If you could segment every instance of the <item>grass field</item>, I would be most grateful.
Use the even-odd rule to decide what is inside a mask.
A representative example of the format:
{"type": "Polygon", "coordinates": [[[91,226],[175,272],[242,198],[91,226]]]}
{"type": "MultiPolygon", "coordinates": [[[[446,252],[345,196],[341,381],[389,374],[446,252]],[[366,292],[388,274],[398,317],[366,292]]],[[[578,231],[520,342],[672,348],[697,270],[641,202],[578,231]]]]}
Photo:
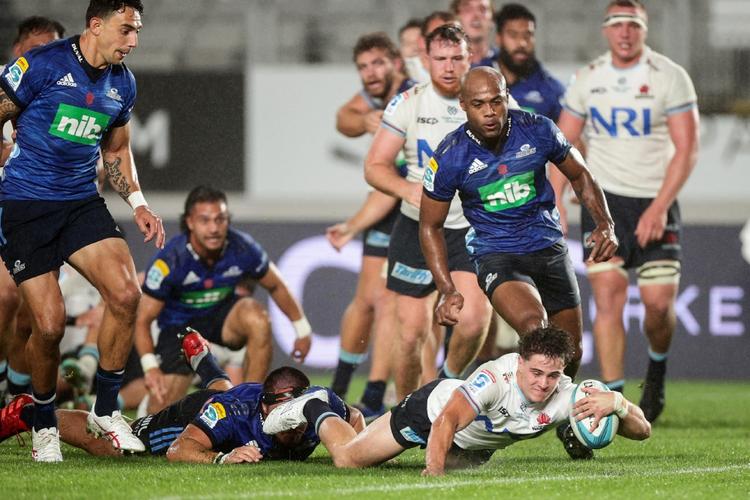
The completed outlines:
{"type": "MultiPolygon", "coordinates": [[[[378,468],[355,471],[334,469],[325,450],[321,447],[304,463],[276,462],[237,466],[171,465],[162,458],[140,457],[109,459],[90,457],[81,451],[65,446],[63,450],[65,461],[60,464],[33,464],[30,457],[30,444],[23,449],[12,439],[0,445],[0,484],[3,498],[139,498],[193,498],[197,499],[290,497],[297,498],[380,498],[385,496],[403,498],[627,498],[750,498],[750,383],[723,383],[671,382],[668,386],[668,407],[653,430],[652,438],[644,442],[633,442],[619,437],[610,447],[597,452],[596,460],[584,463],[570,461],[552,431],[538,439],[520,443],[495,454],[490,462],[481,468],[450,474],[442,478],[421,478],[424,451],[413,450],[378,468]]],[[[638,389],[632,382],[626,395],[637,401],[638,389]]]]}

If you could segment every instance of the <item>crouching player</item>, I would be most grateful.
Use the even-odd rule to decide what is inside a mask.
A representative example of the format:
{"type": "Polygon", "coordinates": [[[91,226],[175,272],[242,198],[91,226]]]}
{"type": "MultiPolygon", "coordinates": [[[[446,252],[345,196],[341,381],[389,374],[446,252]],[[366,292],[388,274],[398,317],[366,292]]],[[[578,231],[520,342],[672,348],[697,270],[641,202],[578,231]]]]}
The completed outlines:
{"type": "MultiPolygon", "coordinates": [[[[244,383],[233,387],[209,350],[207,341],[196,331],[190,329],[181,342],[189,363],[201,378],[205,389],[194,392],[159,412],[136,420],[130,424],[134,434],[145,444],[146,452],[156,455],[164,455],[171,461],[220,464],[257,462],[263,459],[305,460],[320,442],[314,426],[302,426],[271,436],[262,431],[263,420],[274,407],[297,396],[322,398],[328,401],[330,411],[351,427],[354,434],[364,429],[364,419],[359,411],[348,406],[330,390],[319,387],[310,388],[310,380],[300,371],[291,367],[281,367],[271,372],[262,383],[244,383]],[[302,395],[307,391],[313,391],[308,395],[302,395]]],[[[110,441],[95,437],[86,431],[87,412],[78,410],[60,410],[56,412],[59,424],[60,438],[66,443],[98,456],[115,456],[121,454],[110,441]]],[[[33,414],[33,401],[29,395],[20,395],[8,406],[0,411],[0,441],[31,428],[33,414]]]]}
{"type": "Polygon", "coordinates": [[[482,365],[465,381],[450,379],[433,381],[407,396],[402,402],[358,434],[340,418],[333,418],[332,407],[316,397],[289,401],[281,405],[269,414],[264,423],[264,432],[271,434],[294,428],[303,423],[314,424],[322,442],[331,455],[336,467],[357,468],[380,464],[413,447],[426,447],[426,465],[422,475],[442,475],[446,469],[482,464],[487,461],[495,450],[504,448],[518,441],[537,437],[569,418],[571,411],[580,419],[594,414],[596,425],[600,418],[616,412],[621,419],[618,433],[630,439],[643,440],[649,438],[651,428],[641,409],[618,394],[590,389],[588,397],[581,400],[571,409],[570,403],[575,384],[562,372],[574,354],[574,346],[567,333],[554,327],[535,329],[519,340],[519,352],[506,355],[482,365]]]}

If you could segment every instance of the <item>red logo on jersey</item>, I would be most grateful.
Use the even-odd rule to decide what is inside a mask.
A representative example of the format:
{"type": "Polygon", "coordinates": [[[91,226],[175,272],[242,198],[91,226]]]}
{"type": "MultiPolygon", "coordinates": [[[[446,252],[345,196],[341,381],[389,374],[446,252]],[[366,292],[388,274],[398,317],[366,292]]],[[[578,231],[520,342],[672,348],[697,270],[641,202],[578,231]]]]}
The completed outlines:
{"type": "Polygon", "coordinates": [[[644,95],[649,93],[649,89],[648,85],[644,84],[639,88],[640,93],[644,95]]]}
{"type": "Polygon", "coordinates": [[[94,95],[93,93],[89,91],[86,96],[86,102],[89,106],[93,104],[94,100],[94,95]]]}
{"type": "Polygon", "coordinates": [[[206,279],[203,284],[205,289],[209,289],[213,288],[214,284],[214,283],[213,279],[206,279]]]}
{"type": "Polygon", "coordinates": [[[502,164],[498,166],[497,170],[500,175],[506,175],[508,171],[508,167],[506,164],[502,164]]]}
{"type": "Polygon", "coordinates": [[[538,425],[542,426],[547,425],[551,423],[551,418],[545,413],[540,413],[537,417],[537,421],[538,425]]]}

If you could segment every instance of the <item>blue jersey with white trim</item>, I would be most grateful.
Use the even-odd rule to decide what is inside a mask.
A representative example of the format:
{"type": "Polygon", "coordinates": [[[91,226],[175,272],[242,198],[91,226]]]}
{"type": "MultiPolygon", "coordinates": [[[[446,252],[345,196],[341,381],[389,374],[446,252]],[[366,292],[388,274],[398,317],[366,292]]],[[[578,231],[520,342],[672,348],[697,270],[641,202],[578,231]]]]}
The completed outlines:
{"type": "MultiPolygon", "coordinates": [[[[201,411],[192,422],[207,434],[212,444],[212,449],[226,453],[237,447],[251,444],[259,448],[265,459],[280,459],[305,460],[321,441],[313,425],[308,425],[300,443],[293,448],[282,447],[271,436],[262,432],[263,420],[261,412],[262,385],[257,383],[243,383],[225,392],[217,394],[208,400],[201,411]]],[[[325,388],[331,409],[344,420],[348,420],[349,416],[347,406],[332,390],[325,388]]],[[[306,392],[324,389],[318,386],[313,386],[306,392]]]]}
{"type": "Polygon", "coordinates": [[[268,254],[249,234],[230,228],[222,255],[212,267],[208,267],[193,249],[186,232],[172,238],[163,249],[156,254],[148,265],[143,290],[146,294],[164,302],[164,306],[157,319],[159,327],[184,325],[195,317],[210,315],[227,300],[231,300],[234,296],[236,284],[245,277],[260,279],[267,273],[270,263],[268,254]]]}
{"type": "Polygon", "coordinates": [[[125,65],[111,65],[102,70],[93,69],[82,56],[77,37],[57,41],[30,51],[7,66],[0,77],[0,87],[21,110],[16,122],[16,143],[5,166],[0,187],[0,198],[14,200],[53,200],[58,201],[84,199],[96,195],[96,167],[101,139],[111,129],[125,125],[129,120],[136,96],[135,78],[125,65]]]}
{"type": "Polygon", "coordinates": [[[553,190],[546,177],[546,162],[559,163],[565,159],[571,146],[553,122],[545,117],[521,111],[508,110],[509,125],[506,140],[500,152],[496,153],[486,147],[471,132],[466,123],[447,136],[438,147],[425,172],[423,184],[425,194],[434,199],[448,203],[458,190],[464,213],[472,228],[467,235],[467,245],[470,255],[476,256],[494,253],[526,254],[551,246],[562,238],[553,190]]]}
{"type": "Polygon", "coordinates": [[[561,101],[565,91],[564,85],[543,68],[541,64],[537,62],[536,68],[529,75],[520,78],[507,88],[524,111],[545,116],[553,121],[557,122],[562,108],[561,101]]]}

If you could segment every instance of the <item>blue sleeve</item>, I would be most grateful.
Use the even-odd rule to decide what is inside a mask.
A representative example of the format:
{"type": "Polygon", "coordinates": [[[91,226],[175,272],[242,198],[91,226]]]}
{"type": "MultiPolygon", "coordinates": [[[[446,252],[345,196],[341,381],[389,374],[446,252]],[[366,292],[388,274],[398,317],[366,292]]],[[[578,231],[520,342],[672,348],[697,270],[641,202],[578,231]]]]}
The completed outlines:
{"type": "Polygon", "coordinates": [[[121,111],[110,127],[114,128],[123,126],[129,122],[133,108],[134,108],[137,92],[135,79],[131,72],[126,69],[126,76],[129,80],[129,91],[128,96],[125,100],[121,111]]]}
{"type": "Polygon", "coordinates": [[[335,392],[327,388],[327,391],[329,399],[329,405],[334,412],[344,420],[348,421],[350,415],[346,404],[335,392]]]}
{"type": "Polygon", "coordinates": [[[260,279],[265,276],[268,271],[270,264],[270,260],[267,253],[264,248],[249,235],[244,233],[239,233],[246,246],[245,257],[245,267],[244,271],[251,277],[255,279],[260,279]]]}
{"type": "Polygon", "coordinates": [[[43,89],[49,72],[45,71],[46,67],[45,63],[31,51],[20,57],[7,66],[0,77],[0,85],[9,98],[21,109],[25,109],[43,89]]]}
{"type": "Polygon", "coordinates": [[[572,146],[565,137],[563,133],[559,129],[551,120],[545,117],[540,117],[542,121],[538,129],[541,137],[548,146],[547,159],[556,165],[565,160],[572,146]]]}
{"type": "Polygon", "coordinates": [[[449,153],[440,155],[442,143],[437,149],[438,153],[430,159],[427,168],[425,168],[423,180],[423,192],[429,197],[438,201],[448,202],[452,200],[456,192],[460,186],[459,177],[461,170],[460,168],[455,168],[452,160],[454,155],[449,153]]]}
{"type": "Polygon", "coordinates": [[[227,410],[234,398],[221,394],[217,394],[206,403],[192,423],[201,429],[210,438],[212,445],[212,449],[220,449],[223,445],[228,443],[233,448],[242,444],[237,444],[237,439],[235,435],[234,416],[229,416],[227,410]]]}
{"type": "Polygon", "coordinates": [[[171,294],[174,288],[174,277],[176,269],[176,259],[170,256],[169,248],[159,251],[147,268],[143,286],[143,292],[150,296],[163,301],[167,299],[171,294]]]}

